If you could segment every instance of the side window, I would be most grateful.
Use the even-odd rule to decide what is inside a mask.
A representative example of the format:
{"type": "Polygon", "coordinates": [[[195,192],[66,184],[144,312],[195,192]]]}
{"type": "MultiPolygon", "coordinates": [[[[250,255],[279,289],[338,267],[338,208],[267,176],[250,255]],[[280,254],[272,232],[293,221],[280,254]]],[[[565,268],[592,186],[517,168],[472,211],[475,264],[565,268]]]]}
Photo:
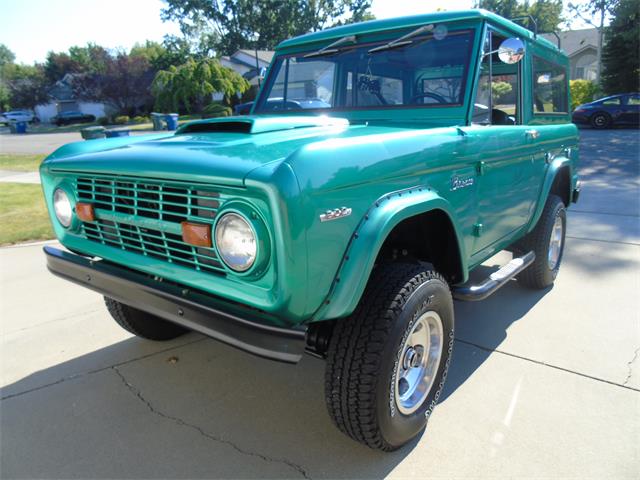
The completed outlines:
{"type": "Polygon", "coordinates": [[[616,106],[621,105],[621,97],[614,97],[612,98],[606,99],[601,102],[602,105],[616,106]]]}
{"type": "Polygon", "coordinates": [[[533,60],[533,109],[534,113],[568,113],[567,96],[567,84],[566,69],[561,66],[545,60],[534,55],[533,60]]]}
{"type": "Polygon", "coordinates": [[[632,95],[628,97],[627,104],[630,105],[640,105],[640,95],[632,95]]]}
{"type": "Polygon", "coordinates": [[[520,62],[515,64],[505,64],[500,60],[497,52],[500,44],[507,38],[494,32],[488,32],[483,50],[485,54],[489,52],[494,52],[484,56],[482,61],[472,120],[472,123],[487,125],[514,125],[519,123],[520,99],[519,89],[520,85],[520,62]]]}

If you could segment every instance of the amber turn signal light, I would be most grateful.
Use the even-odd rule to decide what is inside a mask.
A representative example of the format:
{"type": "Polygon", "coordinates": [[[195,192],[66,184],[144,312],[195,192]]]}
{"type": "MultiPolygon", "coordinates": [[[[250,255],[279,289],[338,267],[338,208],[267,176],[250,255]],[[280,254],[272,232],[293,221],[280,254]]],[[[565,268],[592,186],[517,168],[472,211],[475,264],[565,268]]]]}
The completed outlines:
{"type": "Polygon", "coordinates": [[[75,207],[77,217],[82,221],[87,222],[91,222],[95,221],[95,214],[93,204],[78,202],[75,207]]]}
{"type": "Polygon", "coordinates": [[[201,224],[184,221],[181,222],[182,232],[182,238],[185,243],[200,247],[206,247],[210,248],[212,246],[211,231],[211,225],[201,224]]]}

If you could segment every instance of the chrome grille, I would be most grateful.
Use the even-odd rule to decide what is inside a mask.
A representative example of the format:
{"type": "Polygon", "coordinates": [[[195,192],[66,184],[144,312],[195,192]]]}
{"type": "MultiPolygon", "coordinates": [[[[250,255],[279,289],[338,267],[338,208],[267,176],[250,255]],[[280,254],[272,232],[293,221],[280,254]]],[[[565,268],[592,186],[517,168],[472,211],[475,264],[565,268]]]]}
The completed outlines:
{"type": "Polygon", "coordinates": [[[197,247],[184,242],[180,233],[180,221],[191,221],[212,224],[222,201],[220,193],[180,185],[148,180],[112,178],[95,178],[79,177],[76,182],[78,201],[93,204],[96,214],[96,220],[92,222],[82,222],[82,234],[88,240],[202,271],[221,273],[225,271],[214,248],[197,247]]]}
{"type": "Polygon", "coordinates": [[[210,221],[215,217],[220,205],[220,193],[187,187],[167,184],[158,182],[111,178],[93,178],[79,177],[77,181],[77,192],[79,201],[92,203],[94,208],[160,220],[178,223],[187,219],[193,220],[210,221]]]}

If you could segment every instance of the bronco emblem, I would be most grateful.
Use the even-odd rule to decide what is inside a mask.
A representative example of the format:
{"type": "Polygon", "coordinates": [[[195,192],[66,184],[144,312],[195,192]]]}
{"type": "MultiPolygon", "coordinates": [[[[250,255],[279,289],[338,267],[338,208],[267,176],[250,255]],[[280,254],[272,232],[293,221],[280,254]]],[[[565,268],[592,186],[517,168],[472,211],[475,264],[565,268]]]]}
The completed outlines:
{"type": "Polygon", "coordinates": [[[472,186],[475,182],[474,177],[461,177],[456,175],[451,178],[451,191],[454,191],[458,189],[467,187],[472,186]]]}

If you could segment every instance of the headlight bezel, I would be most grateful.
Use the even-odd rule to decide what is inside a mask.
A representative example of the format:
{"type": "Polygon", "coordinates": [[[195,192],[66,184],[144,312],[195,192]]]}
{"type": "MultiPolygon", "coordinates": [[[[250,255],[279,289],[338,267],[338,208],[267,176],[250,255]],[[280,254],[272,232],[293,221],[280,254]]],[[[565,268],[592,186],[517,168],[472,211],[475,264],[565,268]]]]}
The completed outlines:
{"type": "Polygon", "coordinates": [[[69,230],[73,228],[75,219],[75,201],[73,195],[69,191],[61,185],[55,188],[52,195],[52,203],[53,213],[59,225],[63,227],[64,229],[69,230]],[[57,207],[58,203],[56,199],[58,193],[63,194],[66,199],[68,203],[69,213],[69,220],[67,224],[66,224],[61,220],[61,216],[57,207]]]}
{"type": "Polygon", "coordinates": [[[241,202],[232,202],[216,215],[216,219],[212,228],[212,235],[213,245],[217,253],[220,262],[229,273],[238,276],[251,276],[256,277],[262,275],[266,270],[270,254],[270,238],[265,222],[262,217],[253,207],[241,202]],[[218,227],[220,223],[227,215],[235,215],[245,222],[249,227],[254,235],[256,251],[254,261],[249,267],[244,270],[237,270],[227,263],[222,253],[218,244],[218,227]]]}

